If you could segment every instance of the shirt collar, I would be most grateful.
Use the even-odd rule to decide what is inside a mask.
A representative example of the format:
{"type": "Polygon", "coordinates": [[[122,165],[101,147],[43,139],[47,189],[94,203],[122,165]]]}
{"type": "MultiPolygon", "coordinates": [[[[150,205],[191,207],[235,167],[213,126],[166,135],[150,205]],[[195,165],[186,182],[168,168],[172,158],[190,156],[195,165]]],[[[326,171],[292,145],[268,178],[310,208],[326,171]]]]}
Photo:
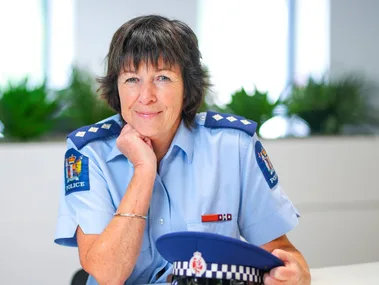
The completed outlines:
{"type": "MultiPolygon", "coordinates": [[[[108,155],[106,159],[106,162],[108,162],[115,158],[116,157],[120,155],[123,155],[119,149],[117,148],[116,141],[117,138],[116,137],[113,141],[113,146],[111,151],[108,155]]],[[[117,121],[121,128],[121,130],[123,126],[122,122],[121,117],[119,114],[116,121],[116,123],[117,121]]]]}
{"type": "Polygon", "coordinates": [[[175,135],[169,150],[168,153],[170,152],[173,147],[175,145],[182,149],[186,154],[187,156],[187,160],[190,164],[192,162],[194,146],[193,136],[192,131],[187,128],[182,119],[182,121],[175,135]]]}
{"type": "MultiPolygon", "coordinates": [[[[191,132],[192,131],[187,128],[182,120],[178,128],[170,147],[168,151],[168,153],[170,153],[175,145],[182,149],[186,154],[187,156],[187,160],[190,164],[192,162],[194,145],[193,142],[193,137],[191,132]]],[[[108,162],[120,155],[123,155],[119,149],[118,149],[116,144],[116,140],[115,139],[114,144],[114,145],[111,151],[108,155],[106,161],[108,162]]]]}
{"type": "Polygon", "coordinates": [[[107,162],[111,161],[111,160],[120,155],[123,155],[119,149],[117,147],[116,142],[116,138],[114,141],[114,145],[111,151],[108,155],[106,161],[107,162]]]}

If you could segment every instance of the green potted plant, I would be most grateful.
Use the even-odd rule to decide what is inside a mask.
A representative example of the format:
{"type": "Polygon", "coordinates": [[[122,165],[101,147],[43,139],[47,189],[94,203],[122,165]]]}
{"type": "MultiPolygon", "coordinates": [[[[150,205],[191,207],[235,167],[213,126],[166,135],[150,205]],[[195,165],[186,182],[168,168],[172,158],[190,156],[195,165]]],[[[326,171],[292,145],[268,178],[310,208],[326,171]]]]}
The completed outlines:
{"type": "Polygon", "coordinates": [[[268,92],[262,92],[256,89],[250,94],[247,93],[244,88],[240,88],[242,89],[232,94],[230,103],[226,104],[225,108],[221,108],[220,112],[235,114],[246,118],[254,121],[258,123],[257,130],[266,121],[274,116],[274,109],[278,106],[278,102],[271,103],[268,97],[268,92]]]}
{"type": "Polygon", "coordinates": [[[24,141],[36,139],[47,133],[53,128],[54,118],[59,110],[59,99],[49,99],[49,93],[45,83],[32,87],[28,82],[28,77],[18,82],[9,82],[5,87],[0,89],[0,120],[4,126],[4,135],[7,140],[15,140],[24,141]]]}
{"type": "Polygon", "coordinates": [[[330,79],[325,76],[319,80],[310,77],[305,85],[294,84],[288,97],[280,103],[286,106],[288,115],[296,115],[306,121],[309,126],[312,135],[333,135],[342,134],[344,129],[347,125],[356,126],[367,124],[372,125],[377,125],[379,121],[378,118],[378,111],[371,103],[370,96],[372,92],[370,84],[361,76],[349,74],[335,79],[330,79]]]}
{"type": "Polygon", "coordinates": [[[97,86],[94,77],[87,71],[77,67],[73,67],[69,83],[67,87],[58,91],[59,97],[61,99],[62,107],[62,111],[58,118],[58,122],[57,131],[64,133],[70,132],[79,127],[95,123],[110,116],[116,114],[97,93],[97,86]]]}

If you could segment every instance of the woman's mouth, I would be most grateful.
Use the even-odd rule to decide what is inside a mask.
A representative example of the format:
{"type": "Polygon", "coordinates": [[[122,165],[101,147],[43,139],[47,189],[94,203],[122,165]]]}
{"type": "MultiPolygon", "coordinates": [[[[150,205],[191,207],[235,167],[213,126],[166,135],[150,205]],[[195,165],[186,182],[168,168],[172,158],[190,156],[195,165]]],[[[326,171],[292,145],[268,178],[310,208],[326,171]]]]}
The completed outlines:
{"type": "Polygon", "coordinates": [[[153,118],[160,114],[162,112],[142,112],[136,111],[136,114],[140,117],[147,119],[153,118]]]}

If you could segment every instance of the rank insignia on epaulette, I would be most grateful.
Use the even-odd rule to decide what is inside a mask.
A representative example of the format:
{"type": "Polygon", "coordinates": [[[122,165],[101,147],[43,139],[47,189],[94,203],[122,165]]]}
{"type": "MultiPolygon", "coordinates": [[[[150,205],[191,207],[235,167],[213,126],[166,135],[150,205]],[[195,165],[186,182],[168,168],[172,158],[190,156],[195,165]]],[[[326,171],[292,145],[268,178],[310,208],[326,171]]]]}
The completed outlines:
{"type": "Polygon", "coordinates": [[[208,111],[204,125],[205,126],[211,128],[227,128],[238,129],[252,136],[255,134],[257,123],[237,115],[217,113],[212,111],[208,111]]]}
{"type": "Polygon", "coordinates": [[[68,138],[70,138],[74,144],[79,150],[89,143],[93,141],[103,139],[114,135],[118,135],[120,133],[121,129],[120,125],[113,120],[108,121],[103,123],[99,123],[94,125],[86,126],[80,128],[68,135],[68,138]]]}

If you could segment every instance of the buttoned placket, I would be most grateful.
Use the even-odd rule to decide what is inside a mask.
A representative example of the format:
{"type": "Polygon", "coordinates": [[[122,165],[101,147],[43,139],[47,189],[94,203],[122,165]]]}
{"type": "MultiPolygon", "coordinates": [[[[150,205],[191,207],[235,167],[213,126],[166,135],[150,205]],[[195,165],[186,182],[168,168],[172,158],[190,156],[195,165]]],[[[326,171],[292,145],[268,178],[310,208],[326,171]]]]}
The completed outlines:
{"type": "MultiPolygon", "coordinates": [[[[154,243],[158,237],[163,235],[172,231],[171,227],[170,214],[170,204],[168,194],[162,182],[161,177],[157,174],[154,185],[153,194],[150,206],[149,213],[149,223],[150,225],[149,230],[150,240],[154,243]]],[[[169,263],[162,258],[162,262],[160,266],[154,270],[153,274],[153,278],[169,263]]],[[[157,252],[154,252],[153,255],[158,254],[157,252]]]]}

